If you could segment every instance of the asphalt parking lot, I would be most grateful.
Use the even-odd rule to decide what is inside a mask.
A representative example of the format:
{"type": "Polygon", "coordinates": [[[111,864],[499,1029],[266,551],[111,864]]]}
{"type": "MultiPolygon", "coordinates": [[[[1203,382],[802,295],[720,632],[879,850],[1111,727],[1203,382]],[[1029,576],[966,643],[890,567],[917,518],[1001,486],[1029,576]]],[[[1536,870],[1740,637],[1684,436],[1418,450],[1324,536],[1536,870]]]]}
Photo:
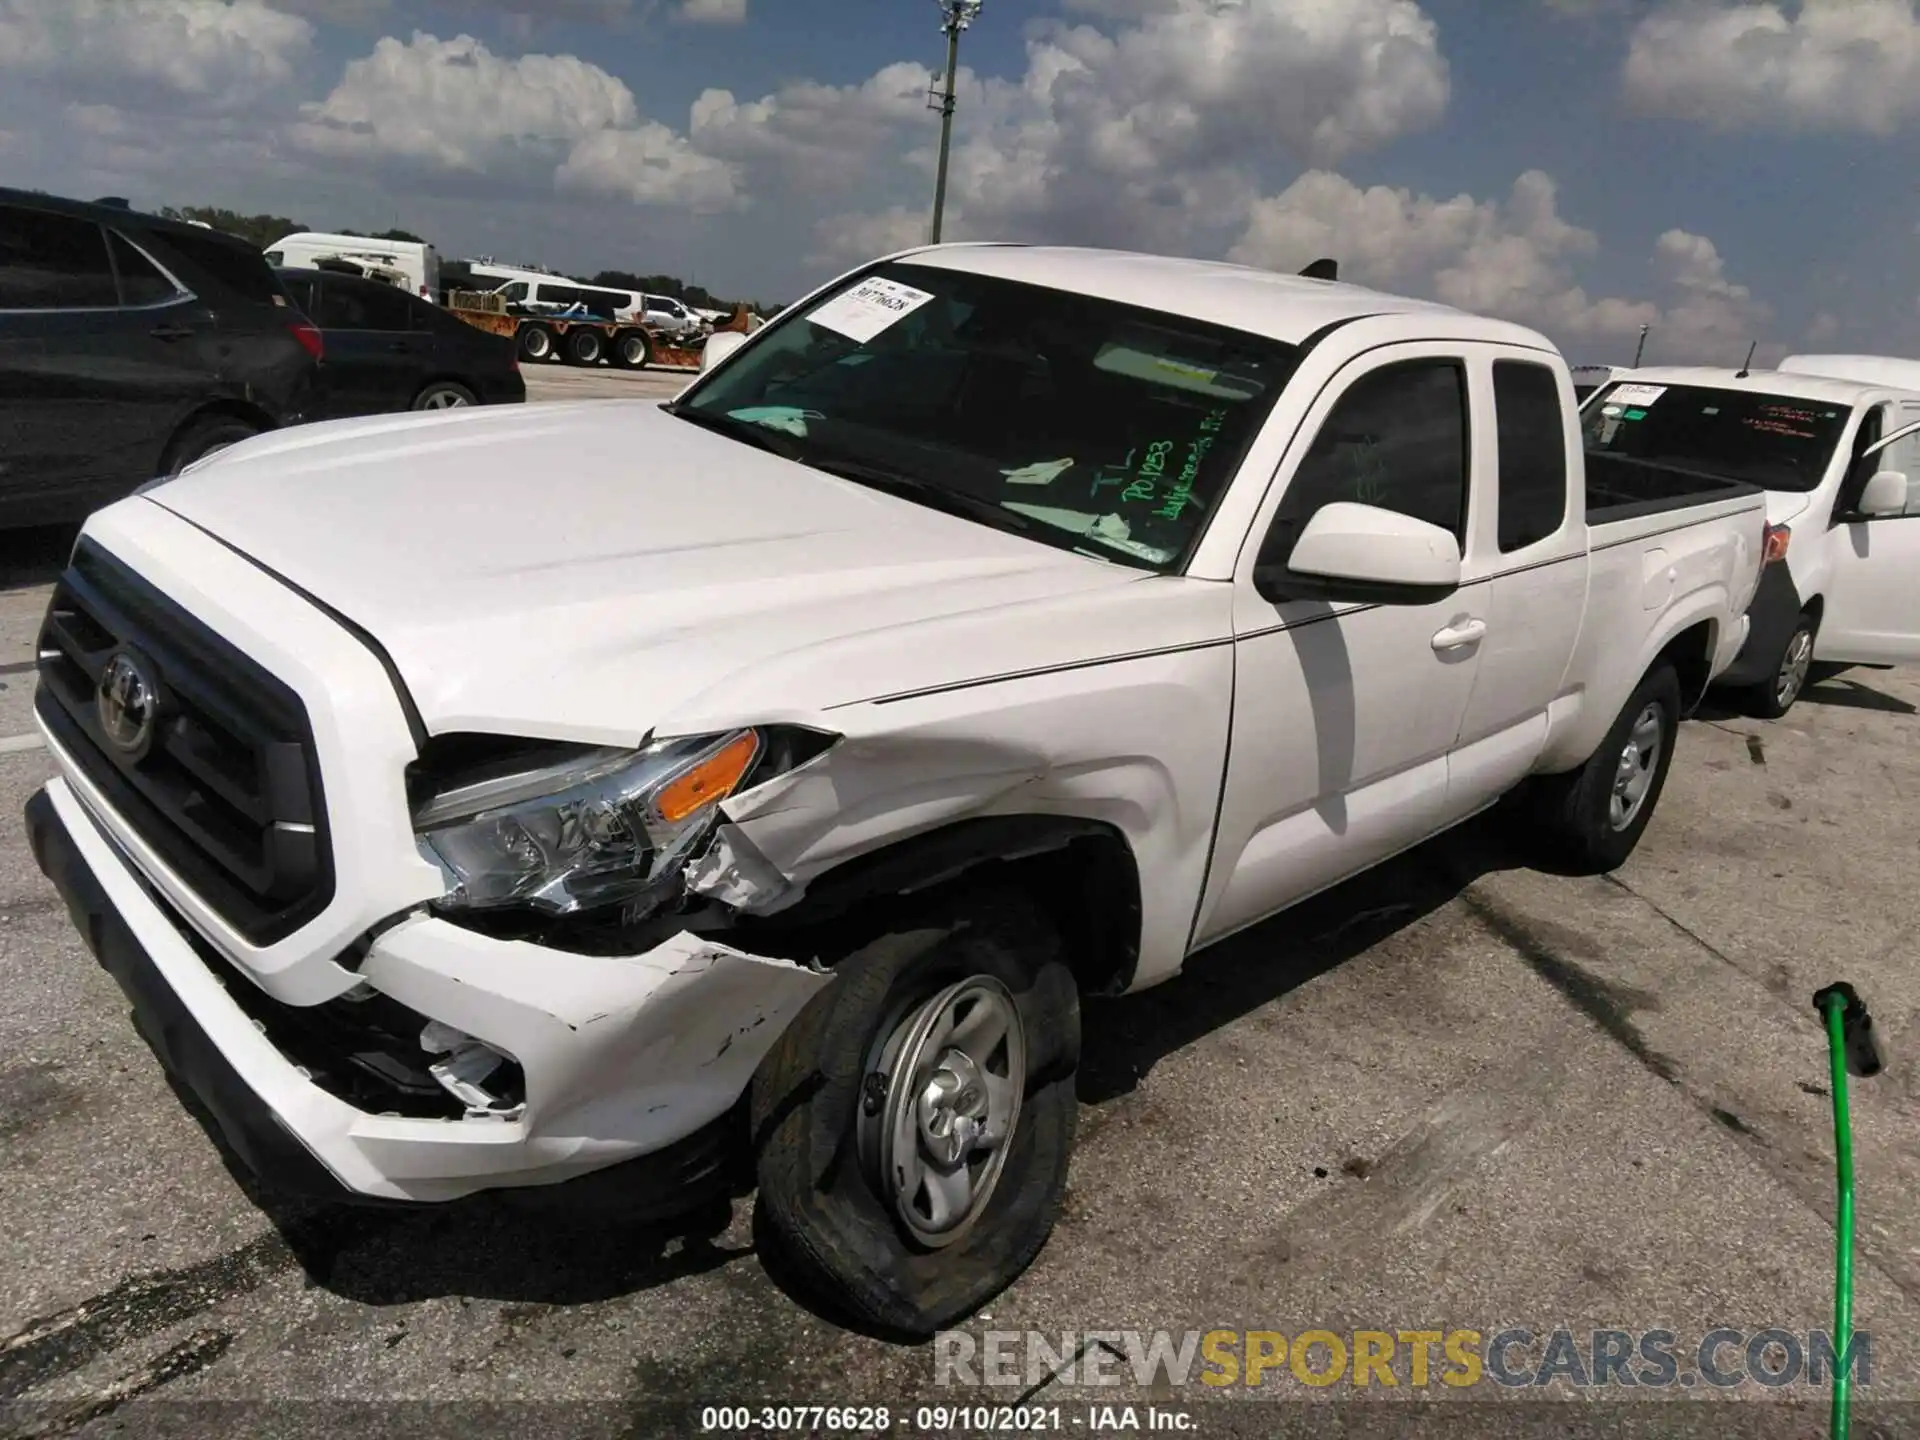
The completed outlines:
{"type": "MultiPolygon", "coordinates": [[[[1915,804],[1920,804],[1920,674],[1861,670],[1820,682],[1786,720],[1765,724],[1712,710],[1685,725],[1664,801],[1638,853],[1615,877],[1575,880],[1529,869],[1496,824],[1482,821],[1211,951],[1165,988],[1087,1008],[1080,1138],[1065,1215],[1042,1259],[969,1330],[1553,1330],[1824,1330],[1831,1318],[1832,1137],[1825,1044],[1808,999],[1825,982],[1847,978],[1871,999],[1892,1066],[1853,1090],[1861,1240],[1855,1323],[1873,1336],[1864,1406],[1920,1399],[1913,1337],[1920,1332],[1920,947],[1912,927],[1915,804]]],[[[426,1213],[316,1210],[253,1193],[179,1102],[29,855],[17,816],[51,768],[28,743],[33,639],[62,536],[0,536],[0,812],[0,985],[0,1184],[7,1264],[0,1268],[0,1393],[20,1434],[148,1428],[237,1435],[344,1428],[343,1410],[312,1402],[569,1402],[554,1433],[690,1433],[661,1406],[1003,1403],[1021,1394],[936,1388],[932,1351],[854,1336],[813,1314],[755,1256],[751,1196],[686,1223],[641,1229],[607,1210],[529,1214],[485,1199],[426,1213]]],[[[1355,1434],[1383,1432],[1380,1392],[1287,1383],[1251,1396],[1297,1402],[1255,1415],[1244,1405],[1199,1411],[1198,1433],[1272,1434],[1348,1418],[1355,1434]]],[[[1734,1434],[1727,1403],[1780,1434],[1816,1432],[1824,1411],[1785,1412],[1808,1392],[1747,1384],[1685,1412],[1705,1433],[1734,1434]]],[[[528,368],[535,399],[671,393],[687,378],[528,368]]],[[[1030,1399],[1080,1410],[1089,1402],[1185,1404],[1199,1395],[1052,1383],[1030,1399]]],[[[1598,1398],[1637,1416],[1683,1391],[1614,1391],[1598,1398]]],[[[413,1434],[458,1411],[396,1410],[413,1434]]],[[[1441,1405],[1514,1398],[1480,1387],[1445,1396],[1441,1405]]],[[[529,1418],[461,1419],[467,1434],[529,1418]]],[[[1679,1433],[1666,1409],[1651,1433],[1679,1433]]]]}

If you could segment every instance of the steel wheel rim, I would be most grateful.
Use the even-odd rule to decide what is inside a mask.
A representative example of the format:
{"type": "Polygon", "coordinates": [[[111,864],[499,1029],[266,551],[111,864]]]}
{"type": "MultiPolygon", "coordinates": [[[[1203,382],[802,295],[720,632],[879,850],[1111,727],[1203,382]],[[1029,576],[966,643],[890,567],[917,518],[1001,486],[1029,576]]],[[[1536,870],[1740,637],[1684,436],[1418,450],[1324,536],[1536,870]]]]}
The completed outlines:
{"type": "Polygon", "coordinates": [[[949,986],[893,1020],[865,1070],[858,1138],[860,1153],[877,1192],[914,1241],[929,1250],[949,1247],[970,1232],[991,1199],[1000,1178],[1021,1111],[1026,1059],[1023,1024],[1012,994],[994,978],[978,974],[949,986]],[[877,1105],[865,1099],[885,1092],[877,1105]]]}
{"type": "Polygon", "coordinates": [[[1793,701],[1803,687],[1810,671],[1813,639],[1811,631],[1802,629],[1790,640],[1775,687],[1775,698],[1778,705],[1784,707],[1793,701]]]}
{"type": "Polygon", "coordinates": [[[543,358],[550,352],[550,343],[547,335],[544,331],[537,330],[529,332],[526,344],[527,353],[533,358],[538,359],[543,358]]]}
{"type": "Polygon", "coordinates": [[[469,403],[463,395],[450,390],[441,390],[430,393],[422,408],[432,410],[466,407],[469,403]]]}
{"type": "Polygon", "coordinates": [[[1618,760],[1609,805],[1609,819],[1615,831],[1624,830],[1632,824],[1643,808],[1659,763],[1664,743],[1662,706],[1649,702],[1635,719],[1618,760]]]}
{"type": "Polygon", "coordinates": [[[628,364],[636,367],[642,364],[646,357],[646,349],[643,343],[636,339],[629,338],[622,344],[622,354],[628,364]]]}

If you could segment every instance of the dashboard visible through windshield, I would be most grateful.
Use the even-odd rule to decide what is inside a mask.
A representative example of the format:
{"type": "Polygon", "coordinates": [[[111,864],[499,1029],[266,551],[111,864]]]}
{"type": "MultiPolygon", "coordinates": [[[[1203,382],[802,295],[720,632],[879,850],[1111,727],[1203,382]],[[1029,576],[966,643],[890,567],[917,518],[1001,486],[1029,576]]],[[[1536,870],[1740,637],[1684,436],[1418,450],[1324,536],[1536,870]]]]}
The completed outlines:
{"type": "Polygon", "coordinates": [[[1585,405],[1581,416],[1585,450],[1758,485],[1773,491],[1810,492],[1821,484],[1852,413],[1850,407],[1767,393],[1699,386],[1618,382],[1585,405]]]}
{"type": "Polygon", "coordinates": [[[1165,572],[1180,568],[1291,370],[1296,347],[1233,330],[1089,297],[967,272],[896,262],[878,267],[757,337],[754,345],[669,409],[684,418],[838,475],[1053,545],[1165,572]]]}

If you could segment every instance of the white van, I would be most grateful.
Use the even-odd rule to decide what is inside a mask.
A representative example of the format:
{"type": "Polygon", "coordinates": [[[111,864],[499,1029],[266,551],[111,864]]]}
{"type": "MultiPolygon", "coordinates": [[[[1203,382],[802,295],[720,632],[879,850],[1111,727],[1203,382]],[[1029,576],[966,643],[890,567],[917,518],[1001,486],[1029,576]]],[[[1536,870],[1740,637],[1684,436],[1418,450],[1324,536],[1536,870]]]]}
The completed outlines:
{"type": "Polygon", "coordinates": [[[1610,382],[1582,406],[1581,421],[1588,456],[1613,455],[1758,484],[1767,492],[1767,562],[1750,613],[1749,639],[1720,682],[1741,689],[1753,714],[1777,719],[1798,700],[1813,663],[1888,665],[1920,664],[1920,479],[1920,372],[1911,387],[1813,374],[1651,366],[1610,382]]]}
{"type": "Polygon", "coordinates": [[[300,232],[284,237],[265,250],[269,264],[277,268],[314,268],[320,260],[341,259],[369,268],[397,271],[405,277],[405,288],[430,301],[438,302],[440,278],[440,256],[432,244],[379,239],[375,237],[316,232],[300,232]]]}

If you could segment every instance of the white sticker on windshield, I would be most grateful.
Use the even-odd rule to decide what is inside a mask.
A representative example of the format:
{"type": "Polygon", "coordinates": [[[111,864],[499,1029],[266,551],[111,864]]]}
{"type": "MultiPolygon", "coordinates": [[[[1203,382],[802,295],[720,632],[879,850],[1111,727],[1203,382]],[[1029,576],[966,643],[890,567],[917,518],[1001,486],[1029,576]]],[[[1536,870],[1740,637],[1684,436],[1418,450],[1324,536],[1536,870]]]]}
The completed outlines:
{"type": "Polygon", "coordinates": [[[1625,406],[1649,406],[1658,400],[1664,393],[1666,387],[1640,384],[1620,384],[1606,396],[1609,402],[1625,406]]]}
{"type": "Polygon", "coordinates": [[[935,298],[932,294],[880,277],[871,277],[848,291],[826,302],[808,315],[808,320],[861,343],[870,341],[891,326],[935,298]]]}

